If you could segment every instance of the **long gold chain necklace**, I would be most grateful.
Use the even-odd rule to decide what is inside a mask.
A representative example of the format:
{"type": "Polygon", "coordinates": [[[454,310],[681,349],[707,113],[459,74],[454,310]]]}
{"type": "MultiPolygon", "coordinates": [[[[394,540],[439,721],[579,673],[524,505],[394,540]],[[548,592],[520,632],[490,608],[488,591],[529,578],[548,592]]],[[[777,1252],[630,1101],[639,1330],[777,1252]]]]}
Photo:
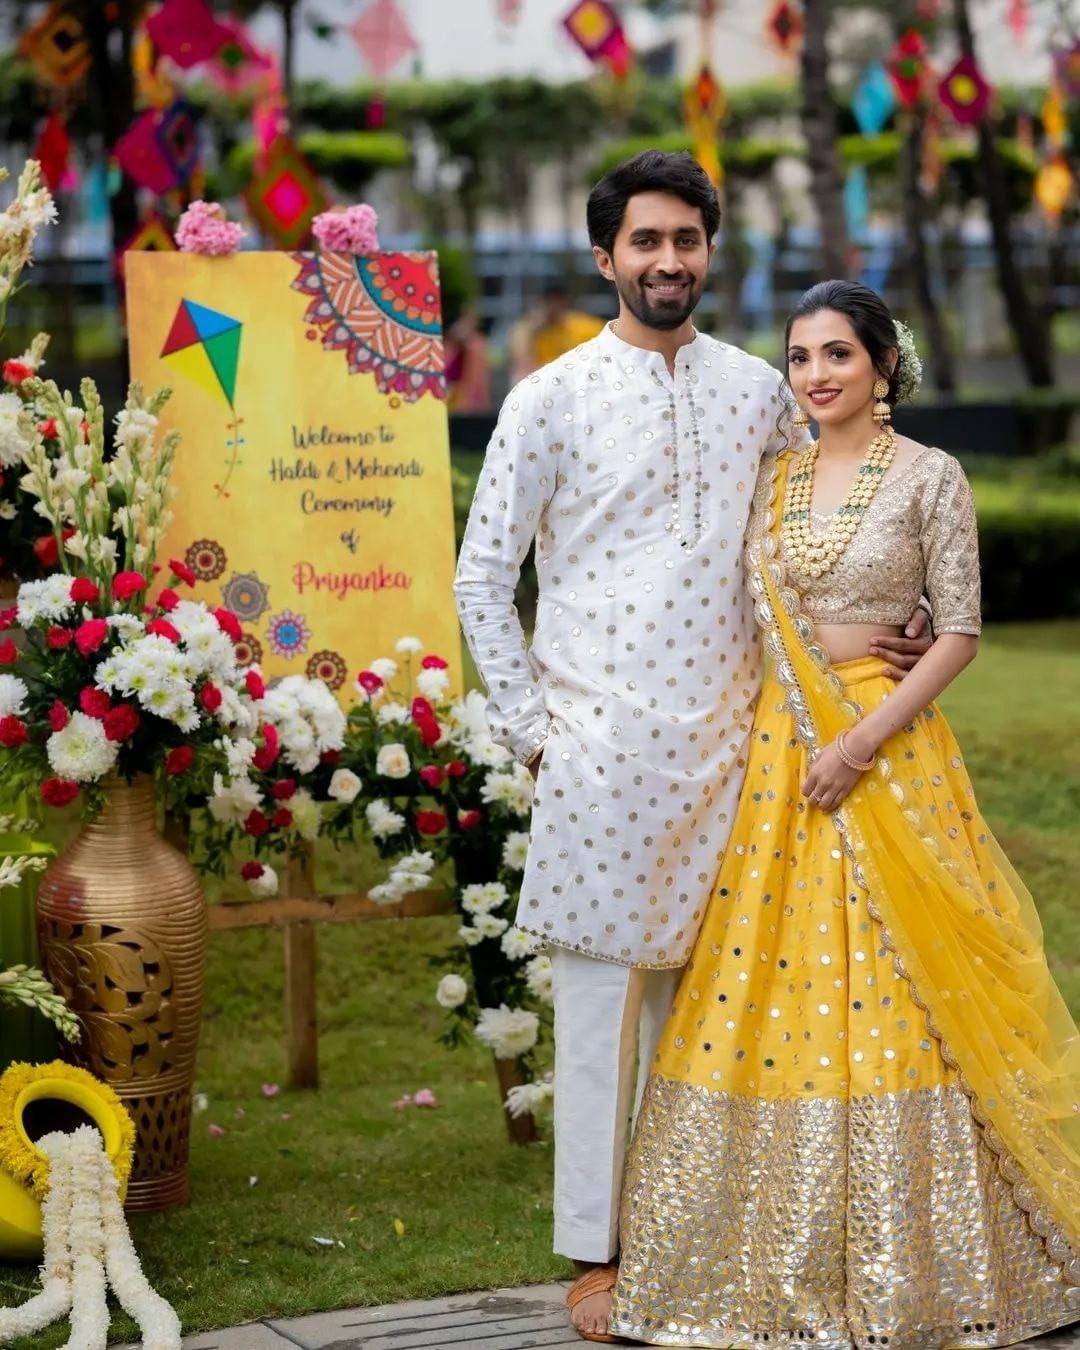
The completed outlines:
{"type": "Polygon", "coordinates": [[[788,475],[781,526],[781,544],[786,558],[800,575],[817,578],[828,572],[840,558],[853,538],[895,455],[896,443],[892,429],[887,427],[872,440],[843,503],[831,516],[828,528],[819,536],[811,528],[813,490],[816,464],[820,451],[820,441],[814,441],[788,475]]]}

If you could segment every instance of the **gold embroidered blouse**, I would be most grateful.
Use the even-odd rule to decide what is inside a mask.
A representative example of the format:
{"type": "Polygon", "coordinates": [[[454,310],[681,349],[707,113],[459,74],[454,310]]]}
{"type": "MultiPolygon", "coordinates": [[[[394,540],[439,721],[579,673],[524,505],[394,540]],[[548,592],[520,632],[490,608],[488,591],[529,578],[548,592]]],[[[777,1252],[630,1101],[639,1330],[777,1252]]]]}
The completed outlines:
{"type": "MultiPolygon", "coordinates": [[[[892,470],[885,478],[867,510],[853,539],[829,572],[814,580],[798,573],[788,558],[789,577],[801,594],[805,613],[814,621],[824,623],[876,623],[905,626],[923,594],[931,603],[935,633],[977,634],[981,631],[979,561],[976,520],[970,488],[958,460],[937,448],[926,448],[905,466],[892,470]]],[[[828,525],[828,514],[814,511],[816,530],[828,525]]]]}

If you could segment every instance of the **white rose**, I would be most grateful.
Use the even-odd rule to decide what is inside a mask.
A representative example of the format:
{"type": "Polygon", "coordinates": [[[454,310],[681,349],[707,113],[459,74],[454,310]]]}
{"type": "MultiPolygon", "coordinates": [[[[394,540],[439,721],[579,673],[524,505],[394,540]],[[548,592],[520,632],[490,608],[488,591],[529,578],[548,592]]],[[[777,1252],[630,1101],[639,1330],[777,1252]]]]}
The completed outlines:
{"type": "Polygon", "coordinates": [[[346,768],[339,768],[334,772],[327,789],[328,795],[331,799],[347,804],[352,803],[359,793],[362,787],[361,779],[352,771],[346,768]]]}
{"type": "Polygon", "coordinates": [[[401,779],[407,777],[412,769],[409,756],[404,746],[399,743],[393,743],[381,747],[377,755],[376,766],[377,772],[384,776],[396,779],[401,779]]]}
{"type": "Polygon", "coordinates": [[[436,993],[436,1000],[443,1008],[452,1009],[459,1007],[465,1002],[468,996],[468,986],[463,978],[455,974],[447,974],[439,983],[436,993]]]}
{"type": "Polygon", "coordinates": [[[406,655],[410,655],[417,654],[423,651],[424,644],[419,638],[412,636],[404,636],[397,641],[395,645],[395,649],[399,654],[406,655]]]}

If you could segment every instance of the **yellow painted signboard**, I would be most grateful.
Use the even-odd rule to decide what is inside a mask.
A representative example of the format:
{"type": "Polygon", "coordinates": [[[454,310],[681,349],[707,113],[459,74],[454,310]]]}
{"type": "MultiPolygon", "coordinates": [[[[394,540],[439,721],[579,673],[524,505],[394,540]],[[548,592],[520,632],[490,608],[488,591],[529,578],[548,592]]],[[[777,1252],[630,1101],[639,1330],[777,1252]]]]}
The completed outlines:
{"type": "Polygon", "coordinates": [[[357,672],[378,655],[391,655],[398,636],[416,636],[458,670],[460,647],[452,594],[454,538],[437,264],[435,254],[328,255],[249,252],[226,257],[130,253],[126,260],[131,375],[151,391],[164,383],[174,390],[161,421],[183,435],[174,470],[175,519],[158,558],[183,558],[198,577],[197,596],[235,611],[243,628],[242,660],[259,662],[269,676],[306,672],[348,695],[357,672]]]}

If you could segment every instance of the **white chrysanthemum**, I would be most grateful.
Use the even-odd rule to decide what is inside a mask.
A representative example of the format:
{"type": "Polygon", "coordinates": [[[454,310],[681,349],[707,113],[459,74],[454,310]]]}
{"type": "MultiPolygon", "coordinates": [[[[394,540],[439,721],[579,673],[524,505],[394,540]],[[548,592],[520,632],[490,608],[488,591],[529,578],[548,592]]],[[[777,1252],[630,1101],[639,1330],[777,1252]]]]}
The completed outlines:
{"type": "Polygon", "coordinates": [[[513,779],[514,787],[507,804],[512,813],[528,818],[531,814],[535,790],[535,782],[529,770],[524,765],[516,764],[513,771],[513,779]]]}
{"type": "Polygon", "coordinates": [[[470,690],[463,699],[453,705],[451,711],[451,717],[456,733],[460,733],[463,742],[478,736],[490,736],[490,728],[487,712],[487,700],[483,694],[477,690],[470,690]]]}
{"type": "Polygon", "coordinates": [[[535,1113],[540,1107],[553,1099],[553,1082],[550,1074],[543,1079],[531,1083],[513,1086],[507,1092],[505,1106],[512,1118],[535,1113]]]}
{"type": "Polygon", "coordinates": [[[550,957],[543,955],[537,955],[530,960],[525,968],[526,983],[530,992],[542,1002],[550,1005],[553,1001],[553,984],[552,963],[550,957]]]}
{"type": "Polygon", "coordinates": [[[494,741],[488,733],[471,737],[465,744],[464,748],[468,758],[475,763],[494,768],[501,768],[511,763],[514,758],[508,749],[494,741]]]}
{"type": "Polygon", "coordinates": [[[328,796],[333,800],[346,804],[352,803],[358,795],[362,788],[362,781],[355,773],[347,768],[342,767],[337,769],[332,776],[327,789],[328,796]]]}
{"type": "Polygon", "coordinates": [[[484,934],[474,927],[470,925],[464,925],[458,929],[458,938],[468,947],[474,947],[484,940],[484,934]]]}
{"type": "Polygon", "coordinates": [[[433,854],[418,850],[414,850],[397,861],[394,866],[407,871],[421,873],[428,876],[433,872],[436,860],[433,854]]]}
{"type": "Polygon", "coordinates": [[[383,799],[374,799],[366,808],[365,815],[368,826],[376,840],[383,840],[401,832],[404,828],[406,823],[404,816],[392,810],[383,799]]]}
{"type": "Polygon", "coordinates": [[[380,904],[396,903],[401,899],[403,893],[391,879],[370,889],[368,893],[368,898],[375,903],[380,904]]]}
{"type": "Polygon", "coordinates": [[[485,938],[497,938],[502,936],[509,926],[509,921],[490,913],[479,913],[474,918],[474,925],[485,938]]]}
{"type": "Polygon", "coordinates": [[[46,751],[50,767],[59,778],[81,783],[98,780],[112,769],[117,760],[119,744],[107,740],[102,722],[77,710],[62,730],[51,734],[46,743],[46,751]]]}
{"type": "Polygon", "coordinates": [[[459,1007],[466,1002],[468,995],[468,986],[466,982],[461,976],[454,974],[448,974],[439,981],[436,992],[436,999],[440,1006],[447,1009],[453,1009],[459,1007]]]}
{"type": "Polygon", "coordinates": [[[21,398],[13,392],[0,393],[0,469],[10,469],[22,463],[29,446],[24,434],[23,404],[21,398]]]}
{"type": "Polygon", "coordinates": [[[262,804],[262,796],[257,786],[246,778],[234,778],[227,785],[220,774],[214,773],[213,790],[208,802],[209,812],[217,822],[224,824],[242,824],[252,810],[258,809],[262,804]]]}
{"type": "Polygon", "coordinates": [[[0,717],[11,716],[21,716],[25,711],[25,700],[29,692],[28,687],[23,680],[13,675],[4,673],[0,675],[0,717]]]}
{"type": "Polygon", "coordinates": [[[70,597],[71,578],[64,573],[57,573],[37,581],[25,582],[19,588],[17,600],[17,617],[20,625],[28,628],[36,619],[43,619],[49,622],[57,622],[68,617],[75,609],[70,597]]]}
{"type": "Polygon", "coordinates": [[[222,737],[213,744],[224,753],[230,777],[236,778],[245,776],[250,770],[253,756],[256,751],[255,742],[245,737],[222,737]]]}
{"type": "MultiPolygon", "coordinates": [[[[402,655],[412,655],[417,654],[423,651],[424,645],[422,641],[418,638],[413,636],[404,636],[395,643],[395,650],[402,655]]],[[[374,673],[382,673],[377,671],[374,673]]]]}
{"type": "Polygon", "coordinates": [[[253,894],[260,897],[273,897],[278,893],[279,885],[279,879],[275,869],[268,864],[262,863],[263,871],[261,875],[248,881],[247,885],[253,894]]]}
{"type": "Polygon", "coordinates": [[[484,803],[509,805],[514,798],[515,790],[515,781],[513,775],[509,773],[492,772],[486,776],[481,791],[481,799],[484,803]]]}
{"type": "Polygon", "coordinates": [[[511,871],[522,871],[526,863],[530,837],[528,831],[515,831],[508,834],[504,842],[502,860],[505,867],[511,871]]]}
{"type": "Polygon", "coordinates": [[[415,677],[415,683],[418,693],[429,700],[437,701],[444,697],[449,688],[450,680],[448,671],[439,668],[421,669],[415,677]]]}
{"type": "Polygon", "coordinates": [[[316,767],[323,753],[341,749],[345,739],[346,718],[336,699],[323,681],[300,676],[288,676],[267,692],[259,705],[264,719],[274,724],[279,733],[283,757],[289,766],[302,773],[310,772],[316,767]]]}
{"type": "Polygon", "coordinates": [[[402,779],[408,776],[411,771],[411,762],[406,748],[401,743],[391,743],[380,748],[377,755],[376,764],[376,770],[380,775],[395,779],[402,779]]]}
{"type": "Polygon", "coordinates": [[[535,1013],[522,1009],[512,1010],[504,1003],[497,1009],[483,1009],[475,1028],[477,1038],[491,1049],[497,1059],[516,1058],[528,1052],[536,1043],[539,1031],[539,1019],[535,1013]]]}
{"type": "Polygon", "coordinates": [[[461,899],[462,908],[468,913],[475,915],[490,912],[502,906],[509,897],[509,892],[503,884],[496,881],[482,884],[477,883],[463,887],[461,899]]]}
{"type": "Polygon", "coordinates": [[[142,621],[135,615],[123,613],[108,616],[105,621],[109,627],[115,630],[123,643],[130,643],[135,641],[145,634],[145,627],[142,621]]]}
{"type": "Polygon", "coordinates": [[[376,719],[380,725],[407,725],[411,720],[411,712],[407,706],[399,703],[383,703],[376,712],[376,719]]]}
{"type": "Polygon", "coordinates": [[[7,521],[15,519],[18,514],[18,509],[14,503],[10,501],[0,501],[0,520],[7,521]]]}
{"type": "Polygon", "coordinates": [[[393,679],[398,670],[398,664],[390,658],[378,658],[372,662],[368,668],[372,673],[380,677],[384,682],[393,679]]]}
{"type": "Polygon", "coordinates": [[[312,841],[318,837],[321,824],[321,806],[306,789],[298,789],[286,803],[293,817],[293,825],[302,838],[312,841]]]}
{"type": "Polygon", "coordinates": [[[511,927],[502,935],[501,946],[504,955],[511,961],[520,961],[525,960],[536,955],[539,949],[540,943],[533,935],[518,927],[511,927]]]}

